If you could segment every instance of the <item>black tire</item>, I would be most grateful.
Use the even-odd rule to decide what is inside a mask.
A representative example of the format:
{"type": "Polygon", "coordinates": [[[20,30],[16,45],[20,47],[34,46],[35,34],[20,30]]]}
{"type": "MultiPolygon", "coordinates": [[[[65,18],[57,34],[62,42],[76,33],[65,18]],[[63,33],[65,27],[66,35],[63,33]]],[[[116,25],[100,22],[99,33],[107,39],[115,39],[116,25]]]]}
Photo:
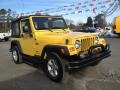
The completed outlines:
{"type": "Polygon", "coordinates": [[[99,64],[98,63],[101,61],[98,61],[93,63],[92,62],[91,66],[95,66],[99,64]]]}
{"type": "Polygon", "coordinates": [[[14,63],[19,64],[23,63],[22,55],[21,54],[18,47],[17,46],[13,46],[12,51],[12,56],[14,63]],[[15,56],[16,54],[16,58],[15,56]]]}
{"type": "Polygon", "coordinates": [[[5,37],[4,40],[7,41],[10,39],[7,37],[5,37]]]}
{"type": "MultiPolygon", "coordinates": [[[[65,72],[64,67],[62,61],[62,60],[58,54],[53,52],[49,53],[47,55],[47,60],[45,66],[45,70],[48,77],[52,80],[56,82],[61,82],[63,79],[65,72]],[[56,76],[51,74],[49,69],[50,68],[48,67],[53,68],[55,67],[57,74],[56,76]],[[54,60],[54,65],[50,65],[50,62],[53,62],[54,60]]],[[[51,71],[52,73],[52,70],[51,71]]],[[[53,71],[54,71],[54,70],[53,69],[53,71]]],[[[55,75],[55,72],[54,73],[55,75]]]]}
{"type": "Polygon", "coordinates": [[[120,37],[120,34],[117,35],[120,37]]]}

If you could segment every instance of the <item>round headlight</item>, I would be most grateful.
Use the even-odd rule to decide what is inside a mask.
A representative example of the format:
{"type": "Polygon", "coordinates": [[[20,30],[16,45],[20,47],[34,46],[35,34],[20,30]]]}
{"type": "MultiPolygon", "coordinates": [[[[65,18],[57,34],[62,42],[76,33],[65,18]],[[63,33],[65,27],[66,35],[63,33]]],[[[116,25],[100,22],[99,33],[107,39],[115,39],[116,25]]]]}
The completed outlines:
{"type": "Polygon", "coordinates": [[[99,44],[99,38],[97,36],[96,39],[95,43],[98,44],[99,44]]]}
{"type": "Polygon", "coordinates": [[[81,41],[77,40],[76,39],[75,44],[76,49],[79,49],[80,47],[80,42],[81,41]]]}

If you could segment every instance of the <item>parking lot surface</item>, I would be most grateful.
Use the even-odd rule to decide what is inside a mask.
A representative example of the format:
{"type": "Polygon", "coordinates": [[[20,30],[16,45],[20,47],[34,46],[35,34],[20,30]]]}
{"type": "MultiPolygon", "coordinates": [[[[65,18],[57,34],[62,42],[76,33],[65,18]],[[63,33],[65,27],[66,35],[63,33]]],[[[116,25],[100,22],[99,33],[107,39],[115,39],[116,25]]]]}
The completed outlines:
{"type": "Polygon", "coordinates": [[[107,58],[102,61],[96,66],[92,67],[93,66],[90,66],[77,72],[72,73],[68,76],[69,78],[66,82],[58,83],[56,83],[48,79],[41,69],[41,68],[25,63],[17,65],[12,61],[11,53],[9,52],[10,42],[0,42],[0,90],[120,90],[120,38],[106,38],[107,42],[110,44],[111,48],[111,56],[107,58]]]}

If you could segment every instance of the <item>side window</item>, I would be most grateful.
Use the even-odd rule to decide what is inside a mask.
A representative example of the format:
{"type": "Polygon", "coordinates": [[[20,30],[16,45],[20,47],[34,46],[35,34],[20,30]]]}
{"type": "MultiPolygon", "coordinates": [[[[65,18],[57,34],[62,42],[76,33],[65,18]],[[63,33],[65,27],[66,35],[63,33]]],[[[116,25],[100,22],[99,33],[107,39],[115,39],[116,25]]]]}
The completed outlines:
{"type": "Polygon", "coordinates": [[[20,31],[19,22],[16,22],[12,24],[12,36],[15,37],[19,37],[20,33],[20,31]]]}
{"type": "Polygon", "coordinates": [[[21,28],[23,33],[30,33],[31,31],[29,20],[30,19],[25,19],[27,20],[22,20],[21,23],[21,28]]]}

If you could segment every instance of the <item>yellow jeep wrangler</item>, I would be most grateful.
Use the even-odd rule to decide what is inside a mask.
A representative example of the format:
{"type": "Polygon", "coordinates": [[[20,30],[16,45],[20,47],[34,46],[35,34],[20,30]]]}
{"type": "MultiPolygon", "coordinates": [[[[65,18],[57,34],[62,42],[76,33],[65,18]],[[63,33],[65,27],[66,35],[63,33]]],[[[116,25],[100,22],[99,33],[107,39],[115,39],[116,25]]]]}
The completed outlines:
{"type": "Polygon", "coordinates": [[[13,21],[11,25],[12,29],[11,46],[10,51],[12,52],[12,56],[13,60],[16,64],[19,64],[23,62],[23,58],[28,57],[30,58],[26,58],[31,61],[38,62],[42,62],[44,65],[45,72],[48,77],[54,81],[58,82],[63,80],[64,74],[67,71],[77,70],[90,65],[95,65],[103,59],[109,56],[110,56],[110,50],[109,46],[104,39],[98,37],[98,35],[86,33],[78,32],[73,32],[68,28],[64,19],[60,16],[45,16],[43,15],[39,16],[35,15],[31,15],[29,16],[25,16],[17,19],[13,21]]]}

